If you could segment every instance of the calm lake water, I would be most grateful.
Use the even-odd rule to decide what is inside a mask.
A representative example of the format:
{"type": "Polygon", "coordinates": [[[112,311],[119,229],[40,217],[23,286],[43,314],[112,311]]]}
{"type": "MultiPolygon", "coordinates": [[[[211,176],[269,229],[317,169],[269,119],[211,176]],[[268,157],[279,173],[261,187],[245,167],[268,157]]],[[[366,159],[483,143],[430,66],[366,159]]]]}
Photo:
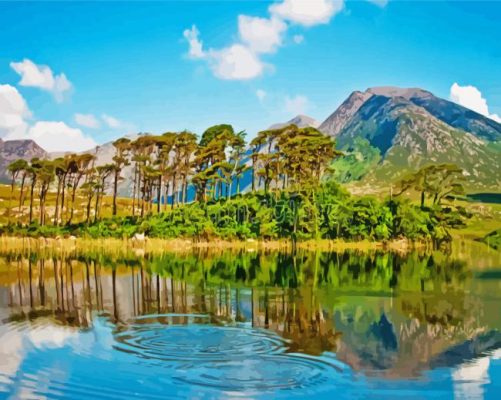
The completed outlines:
{"type": "Polygon", "coordinates": [[[430,398],[501,399],[501,270],[499,252],[460,249],[449,254],[438,253],[399,255],[390,253],[256,252],[201,252],[186,254],[107,256],[96,254],[59,256],[7,253],[3,248],[0,258],[0,398],[206,398],[430,398]]]}

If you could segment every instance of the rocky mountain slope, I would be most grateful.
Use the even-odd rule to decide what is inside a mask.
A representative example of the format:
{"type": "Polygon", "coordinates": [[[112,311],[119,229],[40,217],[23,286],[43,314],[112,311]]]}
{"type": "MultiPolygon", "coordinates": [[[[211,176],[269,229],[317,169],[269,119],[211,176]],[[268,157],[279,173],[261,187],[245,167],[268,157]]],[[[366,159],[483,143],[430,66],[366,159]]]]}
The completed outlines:
{"type": "Polygon", "coordinates": [[[348,98],[319,128],[325,133],[336,137],[339,148],[347,152],[347,156],[335,163],[339,179],[343,181],[362,180],[375,184],[380,183],[389,183],[408,172],[429,163],[454,163],[464,169],[470,187],[477,189],[495,189],[501,187],[501,125],[479,114],[420,89],[405,89],[390,87],[371,88],[364,92],[353,92],[348,98]]]}
{"type": "Polygon", "coordinates": [[[36,157],[41,158],[45,158],[49,155],[47,152],[32,140],[16,140],[4,141],[0,138],[0,182],[9,182],[11,178],[7,170],[7,166],[13,161],[20,158],[24,159],[28,161],[36,157]]]}
{"type": "MultiPolygon", "coordinates": [[[[407,173],[429,163],[454,163],[464,169],[471,190],[500,191],[501,185],[501,124],[464,107],[437,97],[427,91],[418,88],[374,87],[363,92],[355,91],[321,124],[306,115],[299,115],[286,122],[272,125],[268,129],[276,129],[289,124],[317,127],[323,132],[336,138],[338,146],[347,155],[334,163],[338,179],[344,182],[355,181],[379,186],[386,185],[407,173]]],[[[4,183],[9,179],[6,168],[9,163],[18,158],[29,160],[34,157],[55,158],[63,154],[49,154],[34,142],[29,140],[4,141],[0,140],[0,178],[4,183]]],[[[115,149],[110,142],[85,152],[97,155],[96,165],[111,163],[115,149]]],[[[122,173],[125,179],[119,185],[120,195],[131,195],[132,166],[128,166],[122,173]]],[[[251,180],[243,176],[242,189],[251,180]]],[[[131,140],[140,135],[132,135],[131,140]]]]}

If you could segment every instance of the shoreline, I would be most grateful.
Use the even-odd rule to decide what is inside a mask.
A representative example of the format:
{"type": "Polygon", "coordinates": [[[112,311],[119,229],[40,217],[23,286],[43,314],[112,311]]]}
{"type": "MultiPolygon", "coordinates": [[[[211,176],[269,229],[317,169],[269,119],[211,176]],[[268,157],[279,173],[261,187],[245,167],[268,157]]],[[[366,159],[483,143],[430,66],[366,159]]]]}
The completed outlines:
{"type": "MultiPolygon", "coordinates": [[[[60,238],[0,236],[0,253],[12,251],[29,251],[76,252],[94,251],[106,253],[111,252],[133,252],[145,254],[186,252],[195,250],[218,251],[228,250],[255,251],[293,250],[293,241],[283,239],[267,241],[263,240],[228,241],[226,240],[196,241],[188,239],[160,239],[147,237],[143,240],[106,238],[98,239],[74,237],[60,238]]],[[[394,252],[405,253],[415,250],[433,250],[431,243],[420,241],[411,241],[406,239],[394,240],[385,242],[371,241],[366,240],[353,242],[338,240],[319,239],[319,240],[296,241],[296,249],[315,251],[370,251],[381,250],[394,252]]]]}

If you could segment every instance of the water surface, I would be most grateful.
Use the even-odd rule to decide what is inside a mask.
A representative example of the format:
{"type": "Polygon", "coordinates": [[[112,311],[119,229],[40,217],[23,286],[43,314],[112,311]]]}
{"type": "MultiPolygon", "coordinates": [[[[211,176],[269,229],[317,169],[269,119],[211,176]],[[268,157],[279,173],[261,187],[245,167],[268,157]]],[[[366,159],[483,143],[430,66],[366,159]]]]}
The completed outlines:
{"type": "Polygon", "coordinates": [[[152,256],[86,254],[59,256],[31,253],[19,254],[7,253],[0,257],[0,398],[224,398],[231,397],[254,398],[501,398],[501,270],[498,253],[458,250],[449,254],[437,252],[423,254],[295,252],[201,252],[152,256]]]}

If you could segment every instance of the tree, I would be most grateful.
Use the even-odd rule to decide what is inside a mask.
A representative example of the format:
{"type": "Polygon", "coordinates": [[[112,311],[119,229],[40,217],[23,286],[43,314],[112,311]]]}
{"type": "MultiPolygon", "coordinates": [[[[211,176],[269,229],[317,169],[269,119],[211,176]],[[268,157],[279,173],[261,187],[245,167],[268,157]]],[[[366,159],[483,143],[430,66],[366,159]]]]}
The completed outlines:
{"type": "Polygon", "coordinates": [[[72,155],[70,158],[70,164],[71,166],[70,171],[71,175],[69,184],[71,188],[71,202],[70,215],[67,224],[70,225],[73,219],[75,206],[76,193],[82,178],[86,175],[88,175],[88,171],[89,167],[92,167],[92,164],[95,159],[95,156],[91,154],[86,153],[79,155],[72,155]]]}
{"type": "Polygon", "coordinates": [[[136,193],[137,195],[138,203],[141,202],[140,215],[144,216],[145,198],[149,189],[150,181],[149,183],[150,176],[147,176],[145,173],[152,162],[152,156],[154,152],[157,140],[156,136],[150,135],[142,135],[133,142],[131,144],[131,148],[133,155],[132,159],[135,163],[134,183],[133,204],[133,214],[135,214],[135,205],[136,193]]]}
{"type": "Polygon", "coordinates": [[[462,169],[453,164],[432,164],[423,167],[417,171],[407,176],[398,182],[400,190],[395,196],[399,196],[406,191],[411,189],[420,193],[420,205],[423,210],[427,195],[432,198],[432,205],[440,205],[441,200],[446,196],[452,194],[461,194],[465,192],[462,183],[465,180],[462,169]]]}
{"type": "MultiPolygon", "coordinates": [[[[10,196],[8,213],[10,222],[10,217],[15,183],[17,178],[19,174],[22,174],[22,188],[24,188],[24,182],[28,165],[27,161],[22,159],[18,159],[9,164],[7,168],[11,175],[11,191],[10,196]]],[[[21,189],[19,200],[20,204],[22,200],[23,189],[21,189]]]]}
{"type": "Polygon", "coordinates": [[[28,174],[31,180],[30,187],[30,192],[29,215],[29,223],[31,224],[33,220],[34,193],[35,187],[37,182],[38,172],[41,168],[41,160],[37,158],[33,158],[30,163],[29,167],[27,168],[28,174]]]}
{"type": "Polygon", "coordinates": [[[39,200],[40,204],[39,211],[39,220],[41,226],[45,225],[46,217],[45,208],[48,191],[50,186],[54,179],[54,170],[55,170],[53,162],[49,160],[43,160],[39,162],[39,167],[37,171],[37,178],[40,186],[39,191],[39,200]]]}
{"type": "Polygon", "coordinates": [[[94,185],[96,198],[95,203],[94,219],[96,222],[99,217],[99,212],[103,194],[104,194],[106,180],[116,169],[116,164],[105,164],[95,168],[97,174],[96,179],[94,185]]]}
{"type": "Polygon", "coordinates": [[[61,220],[63,215],[64,207],[66,181],[67,177],[71,170],[71,162],[72,162],[70,157],[62,157],[54,160],[53,165],[54,163],[55,176],[57,180],[57,185],[56,202],[54,214],[54,225],[59,225],[60,218],[59,215],[61,215],[61,220]]]}
{"type": "Polygon", "coordinates": [[[115,149],[115,154],[113,158],[114,167],[113,172],[114,176],[113,185],[113,197],[112,214],[114,217],[117,213],[117,204],[116,204],[118,188],[118,183],[121,178],[120,174],[124,167],[130,165],[129,158],[129,152],[131,147],[130,145],[131,141],[127,138],[121,138],[113,142],[113,145],[115,149]]]}
{"type": "Polygon", "coordinates": [[[187,200],[188,179],[192,172],[193,160],[194,153],[197,148],[197,136],[189,131],[183,131],[176,136],[175,143],[175,154],[176,152],[175,161],[176,163],[174,167],[181,178],[181,203],[184,204],[187,200]]]}

